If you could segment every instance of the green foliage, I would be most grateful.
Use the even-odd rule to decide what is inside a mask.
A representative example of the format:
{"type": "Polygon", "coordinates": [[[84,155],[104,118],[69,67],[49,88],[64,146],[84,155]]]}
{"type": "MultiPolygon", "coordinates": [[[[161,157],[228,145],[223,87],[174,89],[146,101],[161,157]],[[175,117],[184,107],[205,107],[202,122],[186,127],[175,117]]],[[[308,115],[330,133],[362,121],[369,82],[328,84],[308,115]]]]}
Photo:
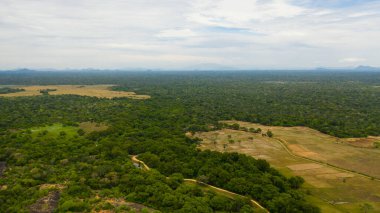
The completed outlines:
{"type": "Polygon", "coordinates": [[[273,137],[273,135],[272,131],[268,130],[267,129],[266,135],[269,137],[273,137]]]}
{"type": "Polygon", "coordinates": [[[380,142],[375,142],[374,145],[374,147],[380,149],[380,142]]]}
{"type": "Polygon", "coordinates": [[[296,189],[300,188],[303,183],[304,183],[304,179],[302,177],[296,176],[295,177],[291,177],[289,180],[289,181],[291,188],[296,189]]]}
{"type": "Polygon", "coordinates": [[[373,206],[367,203],[365,203],[361,205],[360,208],[360,212],[364,213],[368,213],[373,212],[374,209],[373,206]]]}
{"type": "Polygon", "coordinates": [[[86,132],[82,129],[79,129],[77,132],[79,136],[83,136],[85,133],[86,132]]]}
{"type": "Polygon", "coordinates": [[[0,94],[4,94],[13,93],[25,91],[24,89],[14,88],[4,87],[0,87],[0,94]]]}
{"type": "Polygon", "coordinates": [[[49,95],[49,92],[54,91],[56,91],[56,89],[45,89],[38,91],[43,95],[49,95]]]}
{"type": "Polygon", "coordinates": [[[66,200],[68,201],[64,201],[59,207],[58,211],[61,212],[84,212],[90,210],[88,203],[86,203],[80,200],[66,200]]]}

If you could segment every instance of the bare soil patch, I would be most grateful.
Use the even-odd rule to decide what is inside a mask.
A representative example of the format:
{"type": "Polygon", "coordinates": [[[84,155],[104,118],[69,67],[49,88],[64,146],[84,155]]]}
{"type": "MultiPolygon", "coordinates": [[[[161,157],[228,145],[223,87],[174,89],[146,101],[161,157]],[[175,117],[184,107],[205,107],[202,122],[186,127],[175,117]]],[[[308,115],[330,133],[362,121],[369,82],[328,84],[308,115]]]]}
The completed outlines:
{"type": "Polygon", "coordinates": [[[141,204],[129,202],[127,202],[126,205],[132,209],[137,212],[143,212],[141,211],[145,210],[149,212],[155,212],[155,210],[147,207],[141,204]]]}
{"type": "Polygon", "coordinates": [[[42,95],[41,91],[49,90],[48,95],[65,95],[70,94],[74,95],[87,96],[102,98],[109,98],[107,99],[125,97],[135,99],[148,99],[151,97],[147,95],[138,95],[134,92],[116,91],[112,91],[110,88],[115,85],[49,85],[45,86],[15,86],[15,88],[23,89],[25,91],[20,92],[4,94],[0,94],[0,97],[10,97],[33,96],[37,96],[42,95]]]}
{"type": "Polygon", "coordinates": [[[345,140],[348,144],[356,147],[367,148],[376,148],[375,145],[376,142],[380,143],[380,137],[376,137],[370,136],[366,138],[351,138],[345,139],[345,140]]]}
{"type": "Polygon", "coordinates": [[[353,174],[341,172],[341,173],[325,174],[316,175],[316,177],[320,178],[329,179],[345,178],[350,178],[355,176],[353,174]]]}
{"type": "Polygon", "coordinates": [[[57,208],[60,197],[60,192],[58,191],[52,191],[46,196],[42,198],[41,198],[35,203],[29,207],[30,213],[52,213],[57,208]]]}
{"type": "Polygon", "coordinates": [[[294,144],[290,144],[289,146],[288,144],[288,147],[291,151],[297,155],[305,157],[308,157],[317,156],[318,154],[314,152],[310,151],[306,148],[301,145],[294,144]]]}
{"type": "MultiPolygon", "coordinates": [[[[116,208],[119,207],[124,206],[128,208],[129,209],[128,212],[134,212],[138,213],[143,212],[157,212],[157,211],[144,205],[132,202],[128,202],[126,201],[122,198],[107,198],[102,200],[102,203],[106,203],[110,204],[116,208]]],[[[111,210],[92,210],[92,212],[103,213],[111,213],[115,211],[111,210]]],[[[97,197],[98,199],[102,199],[98,196],[97,197]]]]}
{"type": "Polygon", "coordinates": [[[306,164],[299,164],[286,166],[289,168],[293,170],[294,171],[307,170],[320,168],[323,166],[318,164],[312,163],[308,163],[306,164]]]}

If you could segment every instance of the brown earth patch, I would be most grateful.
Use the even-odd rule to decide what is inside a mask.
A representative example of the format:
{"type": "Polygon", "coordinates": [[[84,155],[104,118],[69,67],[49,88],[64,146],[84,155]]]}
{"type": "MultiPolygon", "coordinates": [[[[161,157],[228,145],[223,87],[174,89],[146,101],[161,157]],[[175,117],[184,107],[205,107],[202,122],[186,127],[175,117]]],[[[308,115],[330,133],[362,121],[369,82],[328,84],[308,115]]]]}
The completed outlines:
{"type": "Polygon", "coordinates": [[[192,137],[193,135],[194,134],[190,132],[186,132],[185,135],[187,137],[192,137]]]}
{"type": "Polygon", "coordinates": [[[352,138],[344,139],[344,141],[348,143],[348,144],[356,147],[367,148],[375,148],[375,144],[376,142],[380,143],[380,137],[376,137],[370,136],[366,138],[352,138]]]}
{"type": "Polygon", "coordinates": [[[147,207],[141,204],[129,202],[127,202],[126,205],[131,208],[137,212],[143,212],[141,211],[145,210],[149,212],[155,212],[155,210],[147,207]]]}
{"type": "Polygon", "coordinates": [[[289,168],[294,171],[299,171],[306,170],[317,169],[322,167],[323,166],[318,164],[312,163],[308,163],[304,164],[298,164],[286,166],[289,168]]]}
{"type": "Polygon", "coordinates": [[[289,146],[288,144],[288,148],[295,154],[300,156],[307,157],[317,156],[318,154],[309,150],[301,145],[294,144],[290,144],[289,146]]]}
{"type": "Polygon", "coordinates": [[[346,178],[350,178],[355,176],[352,174],[341,172],[343,173],[336,173],[328,174],[324,174],[316,175],[316,177],[326,179],[331,179],[346,178]]]}
{"type": "MultiPolygon", "coordinates": [[[[124,206],[128,207],[129,211],[127,212],[134,212],[139,213],[144,211],[151,212],[155,212],[157,211],[153,209],[141,204],[130,202],[125,201],[123,198],[104,198],[103,197],[102,203],[108,203],[112,205],[117,208],[118,207],[124,206]]],[[[112,213],[116,211],[111,210],[92,210],[92,212],[103,213],[112,213]]],[[[102,199],[99,195],[96,195],[97,200],[98,199],[102,199]]]]}
{"type": "Polygon", "coordinates": [[[127,202],[122,198],[108,198],[110,199],[106,199],[105,202],[107,202],[117,207],[123,205],[125,205],[127,202]]]}
{"type": "Polygon", "coordinates": [[[60,197],[60,192],[58,191],[52,191],[46,196],[36,201],[37,202],[33,204],[29,207],[30,213],[52,213],[57,208],[60,197]]]}

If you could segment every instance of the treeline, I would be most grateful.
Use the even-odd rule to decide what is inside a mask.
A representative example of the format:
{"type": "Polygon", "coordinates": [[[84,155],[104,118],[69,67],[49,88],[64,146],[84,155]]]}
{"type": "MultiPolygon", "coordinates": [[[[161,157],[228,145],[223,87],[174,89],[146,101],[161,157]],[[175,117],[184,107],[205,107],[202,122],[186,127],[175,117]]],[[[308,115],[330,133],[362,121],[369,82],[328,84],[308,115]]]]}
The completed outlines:
{"type": "Polygon", "coordinates": [[[5,94],[18,92],[25,91],[24,89],[15,88],[5,87],[0,87],[0,94],[5,94]]]}

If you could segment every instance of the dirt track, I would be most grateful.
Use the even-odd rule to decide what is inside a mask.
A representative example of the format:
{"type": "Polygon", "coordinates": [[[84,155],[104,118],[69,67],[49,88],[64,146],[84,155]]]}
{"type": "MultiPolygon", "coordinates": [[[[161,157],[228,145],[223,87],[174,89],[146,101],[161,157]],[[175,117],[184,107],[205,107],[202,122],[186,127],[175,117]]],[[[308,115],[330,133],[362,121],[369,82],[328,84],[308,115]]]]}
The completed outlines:
{"type": "MultiPolygon", "coordinates": [[[[217,187],[213,186],[203,182],[198,181],[194,179],[184,179],[185,182],[200,184],[201,184],[215,191],[217,191],[223,193],[228,194],[232,196],[236,196],[244,198],[245,196],[237,194],[233,192],[217,187]]],[[[147,171],[151,170],[149,166],[148,166],[142,161],[138,159],[136,155],[135,155],[131,157],[132,161],[138,164],[143,166],[143,169],[147,170],[147,171]]],[[[265,212],[269,213],[269,211],[262,206],[256,201],[252,199],[250,200],[253,205],[262,210],[265,212]]]]}

